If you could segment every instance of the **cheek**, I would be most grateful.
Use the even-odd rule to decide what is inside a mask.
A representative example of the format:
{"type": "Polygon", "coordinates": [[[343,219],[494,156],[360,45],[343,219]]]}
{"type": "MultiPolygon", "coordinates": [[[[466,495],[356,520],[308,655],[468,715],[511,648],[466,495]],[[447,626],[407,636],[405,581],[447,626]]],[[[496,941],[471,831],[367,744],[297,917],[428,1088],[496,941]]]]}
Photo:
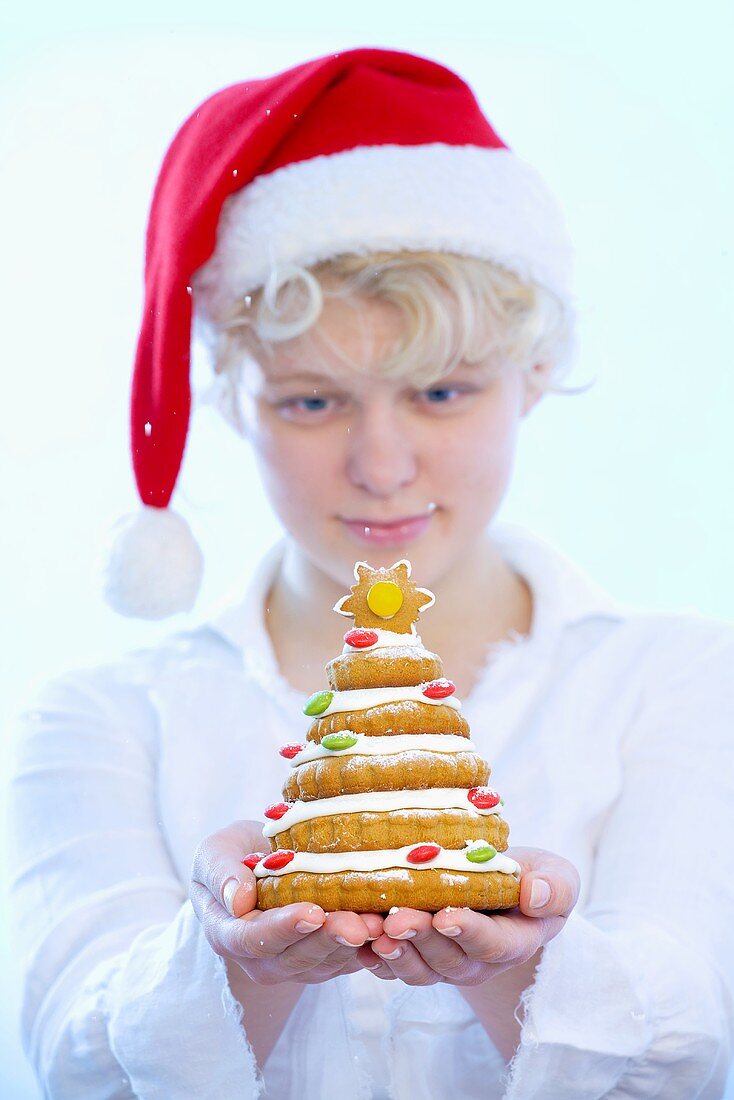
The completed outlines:
{"type": "Polygon", "coordinates": [[[484,410],[461,423],[457,420],[445,434],[440,447],[431,448],[431,459],[435,478],[448,490],[452,492],[456,502],[462,500],[476,506],[480,499],[496,500],[504,493],[511,473],[516,446],[519,419],[515,403],[509,400],[488,411],[484,410]]]}
{"type": "Polygon", "coordinates": [[[330,494],[330,487],[334,484],[338,459],[336,442],[322,439],[320,432],[300,432],[287,425],[274,424],[263,421],[251,435],[251,443],[265,490],[275,511],[288,526],[314,515],[317,502],[323,504],[330,494]]]}

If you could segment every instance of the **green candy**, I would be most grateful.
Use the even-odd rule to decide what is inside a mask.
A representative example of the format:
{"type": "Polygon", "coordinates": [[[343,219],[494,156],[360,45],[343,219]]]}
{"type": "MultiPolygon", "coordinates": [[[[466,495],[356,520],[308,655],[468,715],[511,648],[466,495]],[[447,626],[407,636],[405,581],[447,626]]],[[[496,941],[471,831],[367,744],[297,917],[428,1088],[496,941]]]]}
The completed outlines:
{"type": "Polygon", "coordinates": [[[336,751],[352,747],[359,741],[355,734],[343,732],[344,733],[331,733],[322,738],[321,744],[325,749],[336,751]]]}
{"type": "Polygon", "coordinates": [[[310,716],[317,716],[327,710],[333,699],[333,692],[325,690],[314,693],[307,701],[303,709],[304,714],[310,716]]]}
{"type": "Polygon", "coordinates": [[[467,858],[470,862],[481,863],[489,861],[497,855],[496,849],[489,844],[481,848],[477,848],[469,850],[465,853],[467,858]]]}

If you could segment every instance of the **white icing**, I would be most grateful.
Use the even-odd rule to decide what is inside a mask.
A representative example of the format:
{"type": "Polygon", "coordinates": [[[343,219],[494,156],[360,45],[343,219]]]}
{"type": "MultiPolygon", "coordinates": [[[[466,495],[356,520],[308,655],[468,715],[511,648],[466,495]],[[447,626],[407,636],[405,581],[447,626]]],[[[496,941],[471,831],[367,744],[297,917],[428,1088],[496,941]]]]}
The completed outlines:
{"type": "Polygon", "coordinates": [[[360,871],[367,872],[387,870],[391,868],[404,868],[414,871],[425,869],[439,869],[449,871],[480,873],[495,871],[510,874],[520,873],[520,865],[508,856],[498,853],[491,859],[483,863],[472,863],[465,857],[468,849],[459,850],[442,848],[435,858],[426,863],[414,864],[407,860],[407,854],[418,845],[412,844],[398,849],[350,852],[324,853],[298,852],[283,868],[272,870],[265,869],[261,862],[255,866],[254,873],[257,878],[301,872],[314,873],[330,873],[348,871],[360,871]]]}
{"type": "Polygon", "coordinates": [[[290,765],[295,767],[312,760],[338,756],[357,755],[373,756],[390,755],[407,751],[419,750],[444,753],[477,752],[476,746],[470,739],[451,734],[413,734],[372,736],[345,731],[338,731],[340,735],[348,733],[358,738],[357,744],[348,748],[330,750],[317,743],[308,742],[302,751],[290,760],[290,765]]]}
{"type": "Polygon", "coordinates": [[[423,654],[429,652],[423,646],[421,638],[417,634],[413,625],[410,633],[400,633],[378,628],[363,628],[372,630],[377,636],[377,641],[369,646],[354,647],[345,642],[342,653],[346,654],[365,653],[384,648],[400,648],[421,649],[423,654]]]}
{"type": "Polygon", "coordinates": [[[315,717],[322,718],[334,713],[364,710],[380,705],[407,701],[436,706],[444,705],[457,710],[461,710],[461,704],[453,695],[443,699],[430,699],[422,694],[421,685],[404,687],[388,687],[357,689],[333,692],[333,697],[328,707],[315,717]]]}
{"type": "Polygon", "coordinates": [[[421,790],[393,790],[342,795],[329,798],[306,801],[296,800],[279,820],[265,822],[262,836],[271,837],[303,821],[336,814],[360,812],[387,812],[406,809],[460,809],[479,817],[500,813],[503,807],[499,804],[491,809],[478,809],[467,798],[468,788],[432,788],[421,790]]]}

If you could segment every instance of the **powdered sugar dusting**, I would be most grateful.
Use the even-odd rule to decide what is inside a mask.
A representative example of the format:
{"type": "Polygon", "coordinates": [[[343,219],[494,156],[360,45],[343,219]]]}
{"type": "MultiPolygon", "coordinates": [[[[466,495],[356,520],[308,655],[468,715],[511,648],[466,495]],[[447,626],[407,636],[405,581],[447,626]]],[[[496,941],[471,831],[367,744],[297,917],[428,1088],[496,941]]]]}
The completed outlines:
{"type": "Polygon", "coordinates": [[[468,879],[466,875],[453,874],[447,873],[441,873],[441,883],[450,886],[462,887],[467,885],[468,879]]]}

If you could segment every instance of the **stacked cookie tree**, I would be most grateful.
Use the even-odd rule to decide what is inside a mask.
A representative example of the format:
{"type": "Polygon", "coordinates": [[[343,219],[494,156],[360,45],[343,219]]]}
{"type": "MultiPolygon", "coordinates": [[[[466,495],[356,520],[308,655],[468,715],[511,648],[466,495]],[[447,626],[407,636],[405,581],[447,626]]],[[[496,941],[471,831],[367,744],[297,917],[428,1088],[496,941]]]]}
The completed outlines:
{"type": "Polygon", "coordinates": [[[519,899],[519,864],[505,855],[509,828],[500,815],[502,799],[486,785],[491,768],[476,752],[452,682],[444,677],[440,658],[424,648],[414,626],[421,612],[434,604],[433,594],[413,584],[410,563],[404,559],[388,569],[375,569],[361,561],[355,567],[356,584],[334,609],[354,619],[354,626],[344,636],[344,651],[326,666],[330,690],[317,691],[307,702],[303,712],[313,719],[304,745],[286,745],[280,752],[292,765],[283,789],[284,801],[266,808],[264,835],[270,840],[271,854],[246,858],[258,880],[258,905],[261,910],[304,900],[319,904],[327,911],[342,910],[384,912],[396,905],[434,911],[451,904],[486,910],[514,907],[519,899]]]}

